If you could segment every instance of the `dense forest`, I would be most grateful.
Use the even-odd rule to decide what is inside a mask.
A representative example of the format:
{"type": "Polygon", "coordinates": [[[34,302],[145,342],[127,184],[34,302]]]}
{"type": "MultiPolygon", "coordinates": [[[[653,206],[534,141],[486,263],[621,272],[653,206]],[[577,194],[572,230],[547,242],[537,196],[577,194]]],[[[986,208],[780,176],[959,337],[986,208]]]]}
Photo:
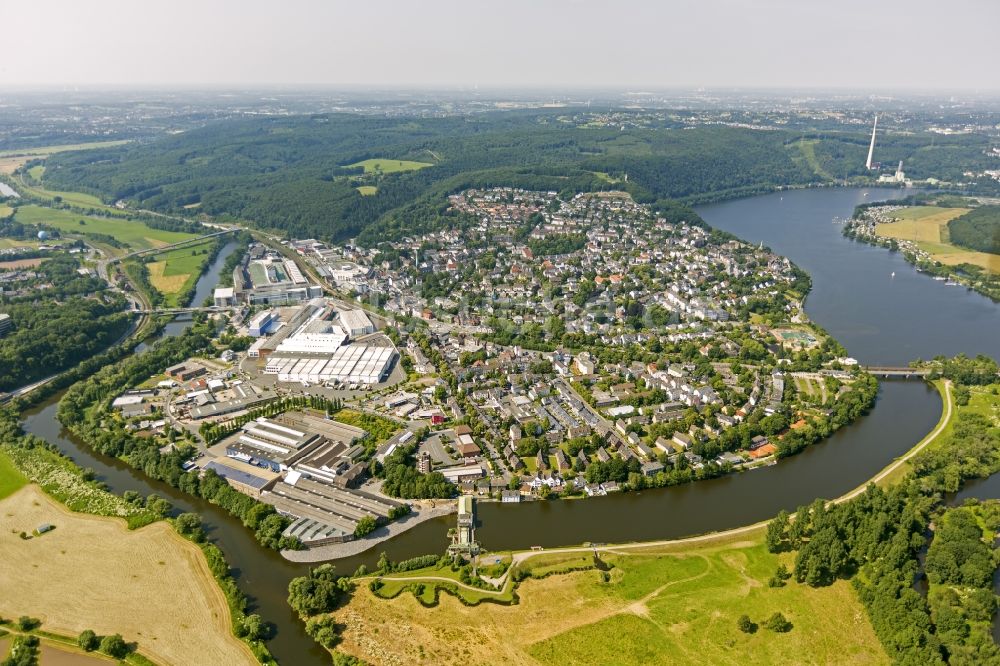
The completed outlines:
{"type": "Polygon", "coordinates": [[[884,648],[895,664],[1000,664],[1000,649],[991,638],[990,625],[997,601],[992,591],[992,578],[997,562],[991,543],[1000,525],[1000,504],[972,502],[960,508],[950,508],[942,502],[946,493],[956,493],[967,479],[984,478],[1000,470],[1000,430],[987,418],[975,412],[959,411],[947,446],[926,449],[913,459],[913,472],[899,483],[886,489],[872,485],[856,498],[835,505],[820,500],[798,509],[793,521],[783,512],[769,524],[766,539],[770,551],[797,550],[793,575],[799,584],[826,586],[838,579],[850,579],[884,648]],[[929,591],[923,596],[915,583],[926,575],[929,591]],[[921,563],[920,552],[928,545],[926,559],[921,563]]]}
{"type": "Polygon", "coordinates": [[[128,330],[131,315],[124,311],[124,298],[104,292],[105,284],[99,279],[78,274],[79,262],[69,255],[58,255],[43,262],[35,271],[36,276],[13,284],[13,293],[28,292],[23,295],[0,298],[0,312],[10,315],[11,329],[0,340],[0,391],[9,391],[69,368],[110,346],[128,330]]]}
{"type": "MultiPolygon", "coordinates": [[[[668,128],[585,128],[564,120],[565,113],[529,111],[435,118],[387,118],[339,114],[228,120],[146,143],[54,155],[47,160],[46,184],[55,189],[91,192],[108,200],[125,199],[154,210],[190,215],[202,212],[222,218],[236,218],[295,236],[341,240],[356,236],[365,244],[447,222],[445,195],[470,187],[503,185],[568,193],[615,188],[626,189],[640,201],[668,206],[672,198],[689,202],[768,191],[781,186],[834,182],[863,175],[867,133],[827,133],[805,136],[802,132],[709,126],[681,130],[668,128]],[[357,189],[361,169],[349,166],[371,157],[418,161],[432,165],[422,169],[379,174],[376,194],[363,197],[357,189]]],[[[945,176],[980,166],[984,148],[981,136],[948,137],[886,136],[879,145],[885,159],[906,159],[907,171],[912,177],[945,176]]]]}
{"type": "Polygon", "coordinates": [[[985,253],[1000,254],[1000,206],[983,206],[974,209],[948,223],[948,228],[950,240],[953,244],[985,253]]]}

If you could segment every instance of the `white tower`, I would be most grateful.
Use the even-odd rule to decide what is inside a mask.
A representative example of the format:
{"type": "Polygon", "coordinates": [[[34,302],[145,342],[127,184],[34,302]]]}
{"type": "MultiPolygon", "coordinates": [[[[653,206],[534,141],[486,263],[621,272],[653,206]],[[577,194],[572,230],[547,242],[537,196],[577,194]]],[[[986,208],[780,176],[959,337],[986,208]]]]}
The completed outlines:
{"type": "Polygon", "coordinates": [[[877,123],[878,117],[876,113],[870,145],[866,162],[866,168],[871,171],[872,165],[873,153],[875,145],[877,127],[877,123]]]}

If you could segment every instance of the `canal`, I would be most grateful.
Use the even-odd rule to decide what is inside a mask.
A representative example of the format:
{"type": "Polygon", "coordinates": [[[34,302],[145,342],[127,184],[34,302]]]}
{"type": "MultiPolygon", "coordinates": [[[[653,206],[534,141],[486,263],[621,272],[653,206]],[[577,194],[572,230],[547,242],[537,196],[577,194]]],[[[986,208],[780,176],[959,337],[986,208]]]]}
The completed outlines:
{"type": "MultiPolygon", "coordinates": [[[[1000,357],[1000,337],[988,332],[1000,330],[1000,309],[988,300],[958,287],[949,287],[915,271],[899,255],[844,239],[833,217],[848,217],[859,202],[902,196],[901,190],[815,189],[774,194],[700,207],[699,212],[709,223],[754,243],[762,242],[790,258],[813,276],[814,284],[806,305],[809,315],[841,341],[852,355],[867,364],[905,364],[914,358],[962,352],[1000,357]]],[[[587,541],[607,542],[672,538],[736,527],[769,518],[781,509],[793,509],[818,497],[834,498],[864,482],[922,438],[935,424],[942,408],[938,394],[920,381],[883,381],[874,411],[828,440],[774,466],[695,484],[587,500],[511,504],[483,503],[477,509],[481,527],[476,533],[486,549],[506,549],[575,544],[587,541]]],[[[25,414],[25,429],[53,443],[83,466],[91,468],[116,494],[129,490],[166,497],[180,510],[200,513],[210,535],[225,553],[239,585],[261,615],[278,629],[268,646],[282,664],[326,664],[329,658],[306,634],[285,601],[288,580],[307,569],[258,546],[249,531],[217,507],[152,481],[116,460],[97,455],[62,429],[55,417],[57,397],[25,414]]],[[[339,571],[350,574],[361,562],[371,566],[383,550],[395,560],[444,550],[450,518],[444,517],[420,525],[363,555],[335,561],[339,571]]],[[[225,258],[234,248],[228,245],[199,282],[192,304],[200,303],[213,289],[225,258]]],[[[175,320],[163,334],[176,335],[186,324],[175,320]]]]}

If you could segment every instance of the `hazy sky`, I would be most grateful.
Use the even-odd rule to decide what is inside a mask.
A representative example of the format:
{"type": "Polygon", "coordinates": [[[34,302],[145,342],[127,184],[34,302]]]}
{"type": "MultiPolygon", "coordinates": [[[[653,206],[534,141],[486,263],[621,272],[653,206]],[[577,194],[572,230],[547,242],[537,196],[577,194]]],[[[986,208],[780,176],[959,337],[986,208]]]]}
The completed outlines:
{"type": "Polygon", "coordinates": [[[1000,89],[1000,0],[570,0],[28,0],[7,0],[0,11],[4,46],[0,69],[0,86],[125,84],[150,86],[310,84],[391,86],[622,87],[631,89],[692,86],[1000,89]]]}

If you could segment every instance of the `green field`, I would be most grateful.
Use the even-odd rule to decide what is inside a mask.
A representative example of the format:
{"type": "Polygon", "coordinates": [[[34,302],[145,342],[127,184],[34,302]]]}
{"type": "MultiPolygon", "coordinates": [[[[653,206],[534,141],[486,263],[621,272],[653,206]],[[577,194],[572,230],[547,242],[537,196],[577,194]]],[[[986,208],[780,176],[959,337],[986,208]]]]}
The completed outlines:
{"type": "Polygon", "coordinates": [[[74,234],[96,233],[109,235],[136,250],[150,249],[196,237],[192,234],[148,228],[144,223],[123,218],[117,219],[87,216],[60,209],[54,209],[33,205],[19,207],[15,216],[16,221],[33,225],[42,224],[58,229],[63,233],[74,234]],[[80,220],[86,222],[82,226],[80,220]]]}
{"type": "Polygon", "coordinates": [[[154,260],[147,265],[150,275],[150,282],[156,289],[162,293],[168,306],[179,306],[178,297],[182,295],[196,282],[209,255],[201,252],[212,247],[213,241],[209,240],[199,244],[172,250],[153,256],[154,260]]]}
{"type": "Polygon", "coordinates": [[[839,581],[830,587],[818,589],[792,583],[778,589],[765,585],[781,559],[758,545],[702,551],[683,555],[609,557],[609,563],[616,565],[606,586],[581,579],[577,590],[586,599],[598,600],[610,596],[628,604],[623,611],[596,622],[572,629],[530,646],[529,653],[543,663],[618,663],[625,664],[670,663],[736,664],[753,663],[886,663],[886,658],[848,581],[839,581]],[[784,614],[795,626],[788,634],[778,634],[760,627],[754,634],[744,634],[735,627],[739,616],[746,613],[758,626],[775,611],[784,614]]]}
{"type": "Polygon", "coordinates": [[[0,452],[0,500],[12,494],[27,483],[27,479],[15,467],[8,457],[2,452],[0,452]]]}
{"type": "Polygon", "coordinates": [[[931,255],[932,259],[946,265],[952,266],[964,263],[972,264],[992,272],[1000,272],[1000,256],[967,249],[951,244],[948,227],[949,222],[968,212],[969,208],[946,208],[934,206],[912,206],[896,211],[892,214],[899,221],[876,225],[876,234],[881,237],[914,242],[919,249],[931,255]]]}
{"type": "Polygon", "coordinates": [[[359,186],[355,188],[362,196],[371,196],[377,194],[377,187],[373,186],[366,185],[362,186],[359,186]]]}
{"type": "Polygon", "coordinates": [[[43,187],[30,185],[22,179],[19,183],[20,188],[29,196],[34,196],[40,199],[51,200],[58,198],[62,202],[74,206],[85,208],[107,208],[103,201],[97,197],[92,195],[78,192],[56,191],[46,189],[43,187]]]}
{"type": "Polygon", "coordinates": [[[432,166],[434,165],[430,163],[402,160],[397,160],[377,158],[365,160],[349,165],[351,167],[363,167],[366,174],[374,173],[378,170],[385,174],[416,170],[432,166]]]}
{"type": "Polygon", "coordinates": [[[27,172],[32,179],[39,180],[43,177],[45,170],[45,165],[37,165],[28,169],[27,172]]]}
{"type": "MultiPolygon", "coordinates": [[[[794,553],[770,554],[758,536],[726,543],[670,546],[602,553],[601,570],[596,570],[591,552],[543,553],[518,565],[532,575],[517,588],[518,604],[479,603],[442,594],[430,610],[419,604],[434,604],[433,582],[426,578],[419,598],[413,598],[408,582],[387,582],[377,595],[359,590],[339,613],[347,621],[342,650],[377,663],[622,664],[888,664],[888,660],[849,581],[839,580],[830,586],[815,588],[792,582],[776,589],[767,585],[779,564],[792,568],[794,553]],[[775,633],[763,627],[764,620],[779,611],[794,625],[788,633],[775,633]],[[736,620],[745,613],[759,626],[754,633],[742,633],[736,620]],[[392,642],[369,640],[374,636],[393,635],[392,642]],[[381,597],[389,592],[400,593],[390,601],[381,597]]],[[[420,575],[450,577],[448,571],[429,569],[399,575],[419,580],[420,575]]],[[[484,591],[469,594],[486,597],[484,591]]]]}

